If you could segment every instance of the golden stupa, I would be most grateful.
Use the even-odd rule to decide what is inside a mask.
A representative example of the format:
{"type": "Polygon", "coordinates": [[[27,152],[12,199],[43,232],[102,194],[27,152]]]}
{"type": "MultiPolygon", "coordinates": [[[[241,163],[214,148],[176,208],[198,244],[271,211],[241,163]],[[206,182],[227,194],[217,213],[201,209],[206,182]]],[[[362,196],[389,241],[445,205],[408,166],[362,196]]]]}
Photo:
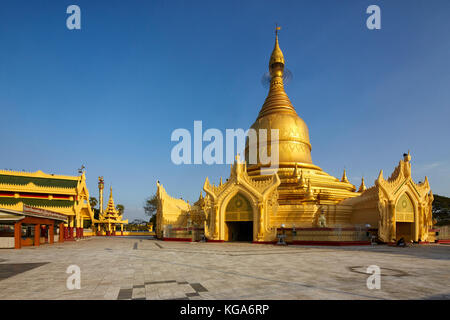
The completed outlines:
{"type": "MultiPolygon", "coordinates": [[[[363,179],[358,190],[349,182],[345,169],[341,179],[329,175],[312,162],[310,138],[307,125],[299,116],[284,89],[283,81],[285,60],[279,44],[277,28],[274,47],[269,61],[270,89],[256,120],[251,127],[256,131],[259,139],[259,129],[266,129],[268,142],[267,153],[274,144],[278,144],[279,156],[278,170],[274,172],[270,165],[262,165],[258,155],[256,163],[241,161],[238,155],[226,183],[211,184],[207,177],[203,186],[206,196],[201,193],[198,201],[192,204],[183,200],[170,197],[161,184],[157,183],[158,203],[156,233],[160,239],[193,241],[205,238],[209,241],[229,241],[242,240],[260,243],[272,243],[281,238],[280,233],[287,237],[287,242],[303,244],[365,244],[374,237],[383,242],[392,242],[402,237],[409,241],[433,241],[431,206],[433,197],[426,177],[423,183],[416,184],[411,177],[411,157],[409,153],[405,155],[389,179],[385,180],[381,172],[373,187],[367,188],[363,179]],[[272,129],[278,129],[278,141],[270,141],[272,129]]],[[[250,151],[259,148],[259,144],[253,146],[254,141],[248,139],[245,149],[246,160],[250,151]]]]}
{"type": "MultiPolygon", "coordinates": [[[[279,142],[280,156],[279,161],[288,166],[297,163],[312,164],[311,155],[311,147],[307,125],[298,115],[284,89],[283,78],[284,67],[285,63],[283,54],[279,46],[278,39],[278,35],[276,35],[275,46],[269,61],[269,70],[271,78],[269,93],[255,122],[251,127],[258,132],[259,129],[266,129],[268,133],[268,139],[270,142],[270,129],[279,129],[279,142]]],[[[248,144],[245,151],[248,152],[248,144]]],[[[257,169],[253,166],[252,169],[257,169]]]]}
{"type": "MultiPolygon", "coordinates": [[[[304,120],[299,117],[284,89],[283,77],[285,62],[283,54],[279,46],[278,36],[276,32],[275,43],[269,62],[269,70],[271,78],[269,92],[256,120],[251,127],[257,132],[261,129],[267,129],[268,145],[275,142],[270,141],[271,129],[278,129],[279,136],[278,140],[279,160],[279,167],[278,174],[281,180],[279,200],[284,203],[301,202],[306,191],[306,184],[297,184],[297,180],[301,178],[310,181],[313,192],[320,193],[322,203],[335,202],[350,197],[355,196],[354,192],[356,188],[346,180],[340,180],[323,172],[321,168],[313,164],[311,156],[311,146],[308,128],[304,120]]],[[[265,171],[263,166],[259,162],[254,165],[248,165],[247,171],[250,176],[255,177],[266,174],[269,170],[265,171]]],[[[249,147],[247,139],[246,151],[246,159],[249,159],[248,154],[249,147]]],[[[258,149],[259,145],[253,147],[258,149]]]]}

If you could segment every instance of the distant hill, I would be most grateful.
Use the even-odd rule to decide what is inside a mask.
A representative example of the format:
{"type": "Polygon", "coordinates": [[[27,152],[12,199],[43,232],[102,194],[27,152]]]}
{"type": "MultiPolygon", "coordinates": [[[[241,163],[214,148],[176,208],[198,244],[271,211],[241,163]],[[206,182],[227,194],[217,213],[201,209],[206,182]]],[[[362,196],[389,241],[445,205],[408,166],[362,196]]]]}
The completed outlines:
{"type": "Polygon", "coordinates": [[[437,225],[445,225],[450,224],[450,199],[449,197],[441,196],[436,194],[432,196],[434,196],[434,200],[432,206],[432,208],[433,218],[437,220],[436,226],[437,225]]]}

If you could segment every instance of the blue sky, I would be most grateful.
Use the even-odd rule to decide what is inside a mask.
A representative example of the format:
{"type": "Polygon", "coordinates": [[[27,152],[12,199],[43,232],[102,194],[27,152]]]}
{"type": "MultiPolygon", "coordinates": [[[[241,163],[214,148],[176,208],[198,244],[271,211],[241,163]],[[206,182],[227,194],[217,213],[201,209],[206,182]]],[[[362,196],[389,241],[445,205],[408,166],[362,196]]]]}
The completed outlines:
{"type": "Polygon", "coordinates": [[[381,168],[388,177],[408,148],[412,155],[413,176],[417,182],[428,176],[434,193],[450,196],[450,54],[450,2],[446,0],[420,1],[230,1],[81,1],[39,1],[3,0],[0,4],[0,160],[0,168],[32,171],[39,170],[59,174],[75,174],[82,163],[87,167],[88,186],[92,196],[97,196],[97,176],[104,175],[106,187],[112,184],[116,202],[124,204],[129,219],[144,217],[142,207],[145,198],[154,193],[156,180],[160,180],[171,195],[193,201],[197,199],[206,175],[214,182],[229,175],[229,165],[173,165],[169,154],[175,143],[169,140],[175,128],[193,129],[193,120],[203,120],[203,128],[247,128],[254,122],[268,92],[261,84],[273,46],[275,21],[281,25],[280,42],[288,67],[294,75],[286,90],[298,113],[306,121],[310,132],[313,162],[332,175],[340,177],[345,166],[350,181],[358,185],[362,175],[371,186],[381,168]],[[373,3],[381,7],[382,30],[366,29],[366,8],[373,3]],[[66,25],[66,7],[76,3],[81,9],[81,30],[67,30],[66,25]]]}

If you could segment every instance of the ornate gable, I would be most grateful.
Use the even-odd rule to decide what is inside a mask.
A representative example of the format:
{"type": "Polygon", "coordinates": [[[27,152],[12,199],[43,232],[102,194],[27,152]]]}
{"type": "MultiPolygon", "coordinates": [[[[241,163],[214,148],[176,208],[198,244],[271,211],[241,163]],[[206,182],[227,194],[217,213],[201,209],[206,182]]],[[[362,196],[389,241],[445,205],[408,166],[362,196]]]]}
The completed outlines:
{"type": "Polygon", "coordinates": [[[418,183],[414,182],[411,176],[411,165],[410,161],[411,157],[409,153],[404,155],[404,160],[401,160],[391,175],[387,180],[383,178],[383,173],[382,169],[375,183],[379,188],[383,196],[389,201],[396,201],[400,197],[402,193],[407,192],[415,199],[419,202],[425,201],[431,189],[427,177],[425,177],[424,182],[418,183]]]}
{"type": "Polygon", "coordinates": [[[230,193],[237,193],[239,189],[249,196],[250,200],[255,204],[258,202],[264,201],[267,197],[270,194],[278,187],[281,182],[279,177],[276,173],[263,179],[254,179],[247,174],[246,162],[240,160],[238,155],[235,162],[232,166],[231,164],[230,176],[225,184],[220,184],[219,186],[211,185],[208,178],[205,179],[203,190],[212,197],[212,200],[216,203],[223,201],[230,193]]]}

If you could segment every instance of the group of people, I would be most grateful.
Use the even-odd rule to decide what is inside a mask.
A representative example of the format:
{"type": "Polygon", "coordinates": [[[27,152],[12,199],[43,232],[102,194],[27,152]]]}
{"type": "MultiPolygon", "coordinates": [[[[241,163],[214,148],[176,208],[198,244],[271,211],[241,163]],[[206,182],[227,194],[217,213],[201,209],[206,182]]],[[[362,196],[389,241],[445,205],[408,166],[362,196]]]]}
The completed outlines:
{"type": "MultiPolygon", "coordinates": [[[[397,241],[396,245],[400,247],[406,247],[407,245],[407,244],[404,238],[402,237],[397,241]]],[[[411,241],[411,245],[413,243],[412,239],[411,241]]],[[[421,241],[419,238],[419,242],[421,241]]]]}

